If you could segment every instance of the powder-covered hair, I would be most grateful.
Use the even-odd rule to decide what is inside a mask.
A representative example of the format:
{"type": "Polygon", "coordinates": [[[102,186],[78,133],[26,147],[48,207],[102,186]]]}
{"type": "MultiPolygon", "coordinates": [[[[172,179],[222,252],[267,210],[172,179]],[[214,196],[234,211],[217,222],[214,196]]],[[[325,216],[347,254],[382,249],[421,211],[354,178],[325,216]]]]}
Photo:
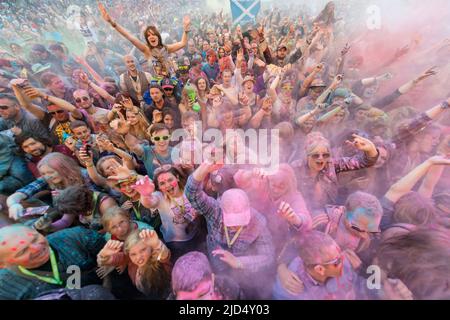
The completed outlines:
{"type": "Polygon", "coordinates": [[[387,278],[397,279],[401,280],[413,294],[415,300],[431,299],[436,300],[441,300],[450,299],[450,234],[446,228],[421,227],[416,230],[386,240],[381,243],[378,249],[377,254],[378,265],[387,273],[387,278]]]}
{"type": "Polygon", "coordinates": [[[204,280],[212,278],[212,269],[208,259],[205,254],[197,251],[193,251],[184,255],[177,260],[172,271],[172,289],[175,294],[181,291],[191,291],[195,290],[198,285],[204,280]]]}
{"type": "Polygon", "coordinates": [[[393,219],[395,223],[406,223],[416,225],[424,225],[435,221],[435,210],[434,205],[432,200],[427,198],[423,196],[417,192],[409,192],[403,196],[395,203],[394,210],[394,214],[393,219]]]}
{"type": "MultiPolygon", "coordinates": [[[[74,185],[80,185],[84,184],[84,182],[79,165],[71,158],[61,153],[55,152],[46,155],[38,164],[38,170],[44,166],[47,166],[56,171],[62,178],[62,186],[58,186],[59,188],[63,187],[64,188],[74,185]]],[[[57,187],[53,186],[49,183],[50,187],[57,187]]]]}

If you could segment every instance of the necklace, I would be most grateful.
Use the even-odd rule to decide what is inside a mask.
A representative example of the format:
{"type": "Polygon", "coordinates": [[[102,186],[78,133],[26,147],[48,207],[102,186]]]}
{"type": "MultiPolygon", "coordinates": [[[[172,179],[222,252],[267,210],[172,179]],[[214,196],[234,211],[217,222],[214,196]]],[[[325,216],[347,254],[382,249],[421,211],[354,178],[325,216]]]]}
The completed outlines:
{"type": "Polygon", "coordinates": [[[227,226],[224,225],[225,234],[227,243],[229,249],[231,249],[232,245],[235,243],[243,228],[241,225],[238,230],[231,241],[230,240],[227,226]]]}
{"type": "Polygon", "coordinates": [[[18,266],[18,269],[24,274],[28,276],[33,277],[50,284],[60,285],[64,284],[60,278],[59,271],[58,269],[55,255],[52,249],[49,247],[51,265],[52,269],[53,277],[49,277],[43,276],[38,275],[21,266],[18,266]]]}

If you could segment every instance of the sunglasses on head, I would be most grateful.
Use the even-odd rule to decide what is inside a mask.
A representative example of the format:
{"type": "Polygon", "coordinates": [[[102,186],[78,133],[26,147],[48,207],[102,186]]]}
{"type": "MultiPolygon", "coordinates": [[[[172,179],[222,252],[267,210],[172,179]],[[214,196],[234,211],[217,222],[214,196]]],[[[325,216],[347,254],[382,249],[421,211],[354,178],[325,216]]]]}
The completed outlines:
{"type": "Polygon", "coordinates": [[[162,141],[166,141],[171,137],[167,135],[168,136],[158,136],[152,137],[153,140],[158,142],[159,141],[164,140],[162,141]]]}
{"type": "Polygon", "coordinates": [[[77,103],[81,103],[82,101],[87,102],[85,101],[89,101],[89,97],[83,96],[85,97],[80,98],[76,98],[75,101],[77,103]]]}
{"type": "Polygon", "coordinates": [[[52,115],[65,113],[64,112],[66,111],[62,110],[56,110],[58,111],[48,112],[52,115]]]}
{"type": "Polygon", "coordinates": [[[320,158],[321,157],[325,159],[329,159],[331,157],[330,153],[325,153],[321,154],[312,154],[308,155],[310,156],[314,159],[316,160],[320,158]]]}
{"type": "Polygon", "coordinates": [[[168,172],[172,169],[172,165],[170,164],[166,164],[164,165],[163,165],[159,167],[154,170],[154,176],[159,175],[157,174],[168,172]]]}
{"type": "Polygon", "coordinates": [[[10,106],[4,105],[0,105],[0,109],[2,110],[6,110],[10,108],[10,106]]]}

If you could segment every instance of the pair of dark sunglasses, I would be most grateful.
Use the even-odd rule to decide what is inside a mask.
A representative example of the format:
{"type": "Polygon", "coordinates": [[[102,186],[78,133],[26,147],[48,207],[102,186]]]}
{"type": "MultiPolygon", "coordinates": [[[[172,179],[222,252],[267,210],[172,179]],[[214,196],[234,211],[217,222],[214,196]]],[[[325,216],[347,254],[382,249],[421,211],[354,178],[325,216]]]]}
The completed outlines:
{"type": "Polygon", "coordinates": [[[0,109],[2,110],[6,110],[10,108],[10,106],[4,105],[0,105],[0,109]]]}
{"type": "Polygon", "coordinates": [[[64,112],[66,111],[62,110],[56,110],[58,111],[48,112],[52,115],[65,113],[64,112]]]}
{"type": "Polygon", "coordinates": [[[352,225],[351,228],[356,231],[360,233],[365,233],[372,234],[377,235],[375,234],[380,234],[380,232],[371,232],[363,230],[358,227],[354,225],[352,225]]]}
{"type": "Polygon", "coordinates": [[[85,101],[89,101],[89,97],[83,96],[85,97],[75,99],[76,104],[77,103],[81,103],[82,101],[87,102],[85,101]]]}

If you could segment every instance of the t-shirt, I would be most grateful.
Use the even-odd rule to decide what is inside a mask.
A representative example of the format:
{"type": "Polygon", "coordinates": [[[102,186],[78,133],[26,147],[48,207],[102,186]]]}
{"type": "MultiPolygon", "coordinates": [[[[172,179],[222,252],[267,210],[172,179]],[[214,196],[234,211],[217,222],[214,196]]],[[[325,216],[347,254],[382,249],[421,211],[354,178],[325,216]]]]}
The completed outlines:
{"type": "Polygon", "coordinates": [[[168,147],[168,156],[164,157],[163,157],[159,155],[154,151],[155,147],[156,146],[142,145],[144,151],[142,156],[138,158],[143,161],[146,170],[148,175],[153,180],[153,176],[154,170],[162,165],[167,164],[173,164],[171,156],[172,151],[172,147],[168,147]]]}
{"type": "Polygon", "coordinates": [[[160,192],[155,192],[155,194],[160,200],[157,208],[161,218],[162,223],[161,232],[166,243],[175,241],[180,242],[191,240],[196,234],[198,230],[198,224],[189,222],[194,220],[197,215],[197,213],[184,194],[180,197],[171,199],[171,201],[160,192]]]}

